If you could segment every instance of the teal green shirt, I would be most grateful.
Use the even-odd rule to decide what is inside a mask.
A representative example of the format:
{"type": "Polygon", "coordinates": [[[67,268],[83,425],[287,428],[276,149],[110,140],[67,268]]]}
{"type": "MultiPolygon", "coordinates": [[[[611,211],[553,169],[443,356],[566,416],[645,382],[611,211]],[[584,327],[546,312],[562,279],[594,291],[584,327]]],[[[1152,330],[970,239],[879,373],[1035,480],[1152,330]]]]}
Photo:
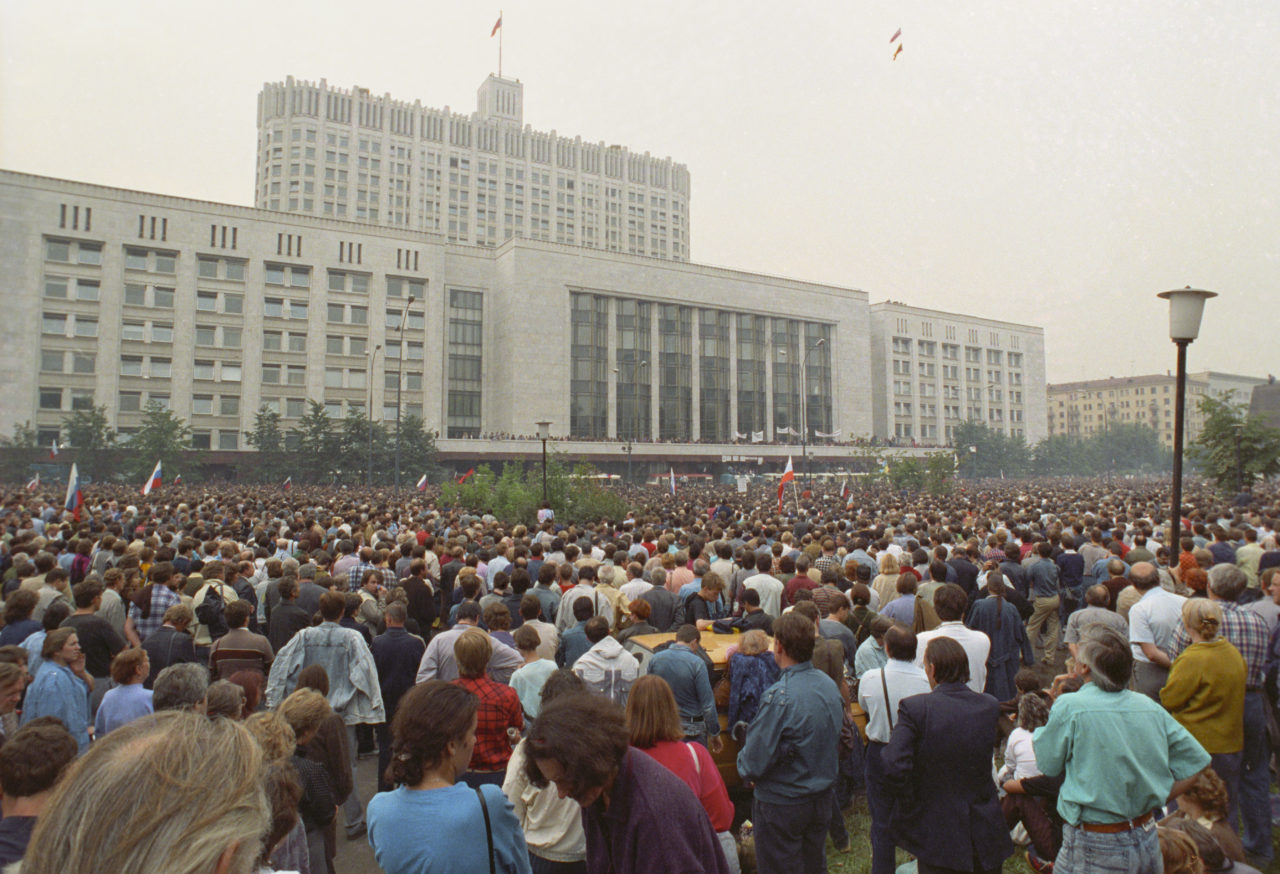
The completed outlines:
{"type": "Polygon", "coordinates": [[[1067,823],[1111,823],[1134,819],[1165,804],[1174,782],[1191,777],[1210,764],[1210,756],[1193,737],[1153,700],[1135,691],[1106,692],[1088,682],[1080,691],[1060,696],[1052,707],[1048,723],[1034,732],[1033,743],[1038,766],[1047,777],[1065,774],[1056,809],[1067,823]]]}

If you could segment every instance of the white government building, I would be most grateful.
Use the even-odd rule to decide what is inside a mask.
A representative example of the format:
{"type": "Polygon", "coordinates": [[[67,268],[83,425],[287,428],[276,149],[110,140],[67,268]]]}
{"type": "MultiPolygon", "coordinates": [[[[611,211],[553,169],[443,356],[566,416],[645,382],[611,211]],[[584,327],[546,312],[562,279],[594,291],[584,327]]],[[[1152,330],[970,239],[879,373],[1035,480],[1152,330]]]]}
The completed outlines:
{"type": "Polygon", "coordinates": [[[632,441],[637,463],[721,462],[738,454],[782,460],[799,448],[803,420],[812,457],[835,464],[855,453],[850,440],[872,438],[945,445],[955,424],[973,418],[1034,443],[1047,431],[1043,329],[885,302],[871,306],[864,291],[688,263],[689,172],[681,165],[521,128],[520,83],[490,77],[480,88],[481,111],[469,117],[289,80],[260,94],[257,209],[0,171],[0,281],[11,328],[0,336],[0,413],[8,423],[31,422],[46,445],[71,411],[102,405],[123,437],[138,427],[145,403],[157,400],[188,421],[197,447],[228,452],[246,450],[244,435],[262,404],[279,411],[288,430],[316,399],[336,418],[356,410],[394,421],[398,386],[405,414],[421,416],[447,459],[526,457],[542,420],[562,449],[607,464],[626,460],[618,441],[632,441]]]}

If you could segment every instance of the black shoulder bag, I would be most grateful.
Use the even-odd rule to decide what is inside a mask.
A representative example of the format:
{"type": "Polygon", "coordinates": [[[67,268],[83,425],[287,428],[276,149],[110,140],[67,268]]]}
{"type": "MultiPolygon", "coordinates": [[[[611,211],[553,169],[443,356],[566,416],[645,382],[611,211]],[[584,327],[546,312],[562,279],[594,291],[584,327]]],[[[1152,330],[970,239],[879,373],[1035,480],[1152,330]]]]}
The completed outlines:
{"type": "Polygon", "coordinates": [[[496,867],[493,837],[490,816],[481,788],[477,787],[475,789],[483,813],[485,824],[490,874],[496,874],[496,867]]]}

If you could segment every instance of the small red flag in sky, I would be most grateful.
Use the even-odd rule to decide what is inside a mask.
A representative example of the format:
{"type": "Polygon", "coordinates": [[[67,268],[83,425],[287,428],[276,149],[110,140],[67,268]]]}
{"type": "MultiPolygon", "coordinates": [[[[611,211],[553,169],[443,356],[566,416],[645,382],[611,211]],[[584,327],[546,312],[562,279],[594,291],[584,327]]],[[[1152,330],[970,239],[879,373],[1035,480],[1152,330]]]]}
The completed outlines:
{"type": "Polygon", "coordinates": [[[897,56],[901,53],[903,49],[903,45],[899,44],[893,55],[892,60],[896,60],[897,56]]]}
{"type": "Polygon", "coordinates": [[[902,35],[902,31],[900,27],[891,38],[890,41],[891,45],[895,41],[902,35]]]}
{"type": "Polygon", "coordinates": [[[502,25],[502,16],[500,12],[500,15],[493,27],[490,35],[491,37],[497,34],[502,25]]]}

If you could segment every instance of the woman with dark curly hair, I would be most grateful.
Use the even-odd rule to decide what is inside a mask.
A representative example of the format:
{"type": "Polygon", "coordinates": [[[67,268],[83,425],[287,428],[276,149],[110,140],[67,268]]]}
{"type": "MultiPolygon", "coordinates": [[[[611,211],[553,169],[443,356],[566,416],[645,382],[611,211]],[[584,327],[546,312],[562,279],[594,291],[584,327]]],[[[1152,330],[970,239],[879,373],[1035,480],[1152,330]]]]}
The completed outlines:
{"type": "Polygon", "coordinates": [[[685,874],[728,874],[729,869],[720,843],[701,803],[686,783],[653,758],[629,746],[629,733],[623,709],[606,698],[588,693],[568,694],[546,704],[525,741],[525,766],[530,783],[540,788],[554,782],[561,796],[574,799],[583,809],[587,870],[625,874],[662,874],[676,870],[685,874]]]}
{"type": "Polygon", "coordinates": [[[453,684],[432,680],[417,685],[400,700],[392,724],[392,761],[385,778],[398,788],[375,795],[368,807],[369,840],[379,865],[388,874],[431,874],[435,872],[503,872],[507,874],[531,874],[527,844],[511,805],[497,785],[485,785],[474,790],[456,780],[468,769],[476,739],[478,699],[474,693],[453,684]]]}

